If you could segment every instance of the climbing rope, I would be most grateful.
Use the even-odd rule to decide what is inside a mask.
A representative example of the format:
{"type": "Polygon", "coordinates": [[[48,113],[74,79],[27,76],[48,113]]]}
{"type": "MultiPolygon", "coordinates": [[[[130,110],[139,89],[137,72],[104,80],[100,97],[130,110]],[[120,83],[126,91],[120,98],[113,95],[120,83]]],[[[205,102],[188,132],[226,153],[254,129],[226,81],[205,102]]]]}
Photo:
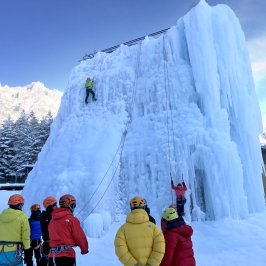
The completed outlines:
{"type": "MultiPolygon", "coordinates": [[[[170,181],[172,181],[172,175],[171,158],[170,139],[169,120],[169,116],[168,105],[170,110],[171,110],[170,101],[170,97],[168,92],[169,90],[169,80],[167,67],[166,62],[167,62],[167,58],[165,44],[165,32],[163,35],[163,50],[164,68],[164,79],[165,87],[164,85],[165,91],[165,95],[166,95],[165,99],[166,103],[166,107],[167,123],[166,121],[167,127],[167,132],[168,140],[167,138],[168,144],[168,155],[169,167],[169,171],[170,181]]],[[[172,188],[171,190],[171,195],[172,201],[173,203],[173,197],[172,188]]],[[[172,117],[172,113],[171,111],[171,115],[172,117]]],[[[174,141],[174,138],[173,139],[174,141]]],[[[173,143],[174,145],[174,142],[173,143]]]]}
{"type": "MultiPolygon", "coordinates": [[[[136,77],[134,83],[131,99],[129,111],[129,119],[126,124],[125,129],[121,138],[120,142],[111,162],[108,168],[93,194],[80,210],[76,215],[77,216],[84,210],[91,201],[94,196],[99,189],[101,185],[105,179],[111,167],[114,163],[116,157],[120,149],[120,155],[122,154],[126,137],[127,132],[129,125],[130,124],[132,120],[132,116],[135,100],[137,84],[138,84],[139,69],[140,63],[141,44],[140,42],[139,46],[136,65],[137,66],[136,77]]],[[[95,209],[99,204],[103,198],[111,184],[116,174],[116,172],[120,163],[119,161],[116,166],[115,170],[103,194],[99,200],[90,212],[85,217],[82,221],[83,222],[95,209]]]]}
{"type": "MultiPolygon", "coordinates": [[[[167,60],[168,62],[165,44],[165,32],[163,35],[163,47],[164,67],[164,77],[165,87],[166,101],[167,121],[167,126],[168,146],[168,151],[169,169],[169,173],[171,181],[172,181],[172,171],[171,160],[170,141],[169,118],[170,116],[171,122],[172,139],[173,147],[173,151],[174,163],[174,170],[176,175],[177,173],[177,163],[176,152],[175,137],[174,139],[175,134],[174,125],[173,114],[173,110],[170,97],[170,86],[168,70],[167,65],[167,60]],[[168,105],[170,111],[170,115],[169,117],[168,105]]],[[[183,175],[182,173],[181,178],[179,175],[178,179],[184,182],[183,175]]],[[[171,192],[172,200],[173,202],[173,196],[171,192]]]]}

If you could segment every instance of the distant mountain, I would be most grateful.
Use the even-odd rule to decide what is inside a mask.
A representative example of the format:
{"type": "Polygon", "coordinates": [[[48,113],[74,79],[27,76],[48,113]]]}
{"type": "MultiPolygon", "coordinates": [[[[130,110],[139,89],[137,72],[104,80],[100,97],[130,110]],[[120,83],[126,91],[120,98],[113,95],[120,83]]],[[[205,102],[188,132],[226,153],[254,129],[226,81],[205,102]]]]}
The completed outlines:
{"type": "Polygon", "coordinates": [[[53,117],[57,114],[63,92],[53,89],[49,89],[44,86],[41,82],[34,82],[28,85],[19,87],[0,86],[0,125],[9,117],[13,120],[17,120],[23,109],[27,113],[33,111],[38,119],[40,119],[46,115],[50,111],[53,117]]]}

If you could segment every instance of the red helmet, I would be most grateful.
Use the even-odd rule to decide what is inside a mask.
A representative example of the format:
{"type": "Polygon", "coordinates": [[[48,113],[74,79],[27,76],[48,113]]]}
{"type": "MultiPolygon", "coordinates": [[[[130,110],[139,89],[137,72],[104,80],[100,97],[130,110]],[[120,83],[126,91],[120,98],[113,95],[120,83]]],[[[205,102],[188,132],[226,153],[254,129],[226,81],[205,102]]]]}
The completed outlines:
{"type": "Polygon", "coordinates": [[[19,194],[13,194],[15,195],[11,195],[8,201],[8,205],[12,205],[15,206],[19,204],[24,204],[24,198],[19,194]]]}
{"type": "Polygon", "coordinates": [[[37,211],[41,209],[40,205],[38,204],[33,204],[31,207],[31,212],[37,211]]]}
{"type": "Polygon", "coordinates": [[[49,196],[45,198],[43,202],[44,209],[45,208],[46,208],[51,205],[53,205],[57,203],[57,201],[54,197],[50,196],[49,196]]]}
{"type": "Polygon", "coordinates": [[[177,210],[177,208],[176,204],[170,204],[168,208],[172,208],[176,210],[177,210]]]}
{"type": "Polygon", "coordinates": [[[60,207],[66,208],[71,207],[72,204],[76,204],[76,200],[75,197],[69,194],[68,194],[61,196],[61,198],[59,199],[59,203],[60,207]]]}

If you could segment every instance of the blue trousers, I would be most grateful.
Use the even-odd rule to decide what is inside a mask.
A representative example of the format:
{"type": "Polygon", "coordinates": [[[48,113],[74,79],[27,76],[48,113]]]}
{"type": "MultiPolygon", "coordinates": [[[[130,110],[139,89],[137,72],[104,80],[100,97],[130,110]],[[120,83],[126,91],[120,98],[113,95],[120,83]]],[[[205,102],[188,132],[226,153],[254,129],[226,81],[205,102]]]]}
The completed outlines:
{"type": "Polygon", "coordinates": [[[9,251],[7,252],[0,252],[0,265],[7,266],[11,265],[18,266],[23,266],[22,256],[18,257],[16,256],[17,252],[18,251],[9,251]]]}

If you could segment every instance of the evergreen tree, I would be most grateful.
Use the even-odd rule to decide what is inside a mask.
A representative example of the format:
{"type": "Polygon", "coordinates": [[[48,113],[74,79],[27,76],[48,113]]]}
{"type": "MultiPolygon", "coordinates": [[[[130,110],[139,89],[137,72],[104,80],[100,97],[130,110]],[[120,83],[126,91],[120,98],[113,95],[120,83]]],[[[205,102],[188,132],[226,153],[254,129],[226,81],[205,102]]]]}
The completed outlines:
{"type": "Polygon", "coordinates": [[[15,127],[14,123],[9,117],[5,122],[4,120],[3,126],[0,130],[0,180],[5,182],[11,178],[12,169],[11,165],[11,161],[12,159],[15,155],[14,145],[15,141],[14,127],[15,127]]]}
{"type": "Polygon", "coordinates": [[[0,182],[23,182],[28,174],[28,169],[30,165],[34,165],[37,160],[38,155],[47,139],[50,132],[50,126],[52,122],[52,116],[50,111],[40,122],[32,111],[28,116],[23,110],[18,120],[14,122],[10,119],[4,122],[3,126],[0,130],[0,182]]]}

